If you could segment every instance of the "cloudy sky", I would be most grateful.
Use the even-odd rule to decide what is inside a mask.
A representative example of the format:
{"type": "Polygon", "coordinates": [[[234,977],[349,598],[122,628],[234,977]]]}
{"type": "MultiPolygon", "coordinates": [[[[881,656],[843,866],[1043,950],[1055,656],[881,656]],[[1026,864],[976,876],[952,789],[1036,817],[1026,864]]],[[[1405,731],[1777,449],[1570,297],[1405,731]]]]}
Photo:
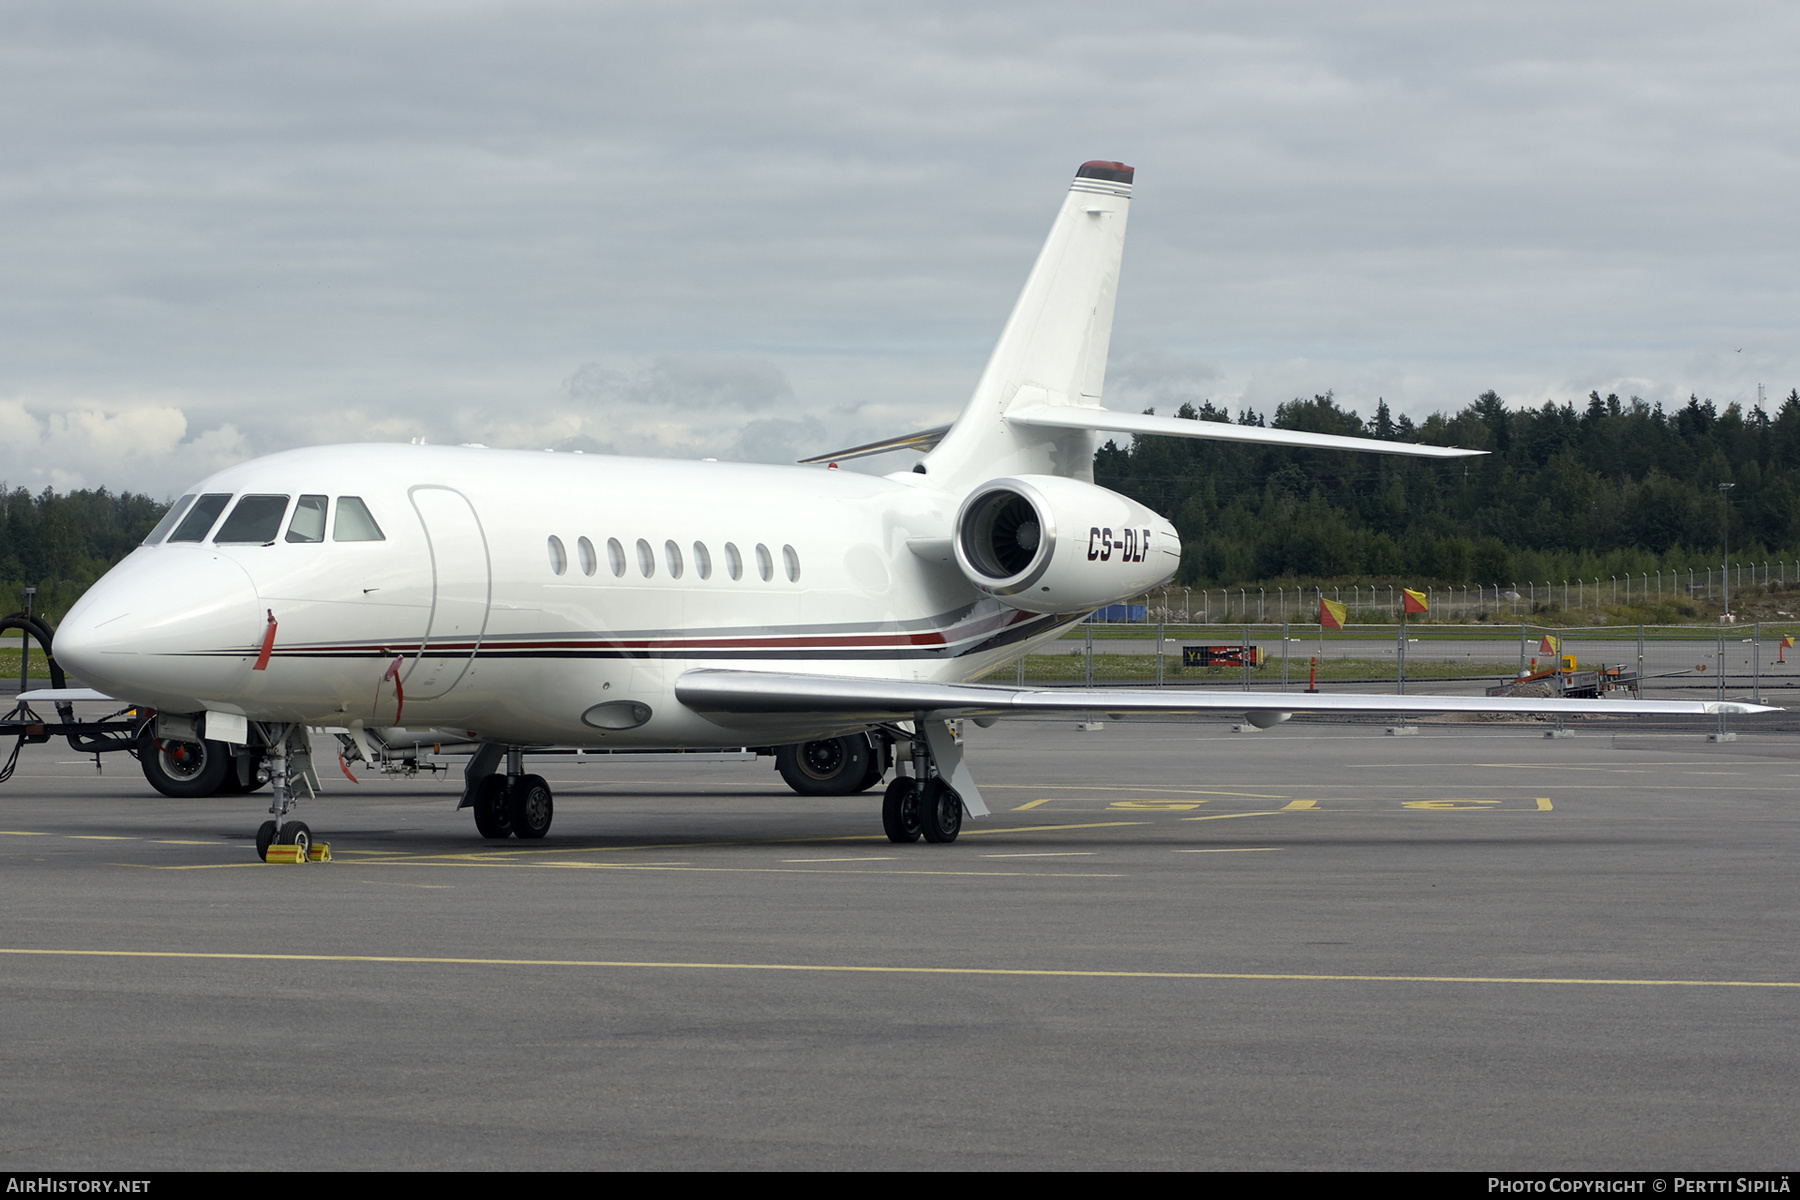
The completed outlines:
{"type": "Polygon", "coordinates": [[[1490,386],[1518,405],[1600,392],[1747,402],[1800,385],[1799,8],[1791,3],[1055,3],[1006,4],[399,2],[0,2],[0,475],[9,485],[132,488],[164,496],[222,464],[301,443],[425,439],[778,461],[949,420],[967,397],[1075,167],[1088,158],[1121,159],[1139,168],[1107,392],[1113,407],[1169,411],[1184,399],[1258,408],[1328,389],[1368,415],[1379,397],[1415,416],[1457,408],[1490,386]]]}

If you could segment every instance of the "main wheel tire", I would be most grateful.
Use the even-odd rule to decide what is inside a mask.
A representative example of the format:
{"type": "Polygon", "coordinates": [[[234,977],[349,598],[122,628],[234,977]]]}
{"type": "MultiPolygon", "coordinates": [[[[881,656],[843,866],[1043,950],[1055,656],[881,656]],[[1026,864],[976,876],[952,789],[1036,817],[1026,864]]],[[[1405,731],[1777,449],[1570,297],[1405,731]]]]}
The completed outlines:
{"type": "Polygon", "coordinates": [[[933,843],[948,843],[956,840],[962,823],[963,807],[960,795],[940,779],[933,779],[927,784],[920,805],[920,828],[926,840],[933,843]]]}
{"type": "Polygon", "coordinates": [[[513,832],[521,839],[541,839],[546,835],[553,819],[553,797],[547,781],[536,775],[521,776],[510,792],[508,799],[508,812],[513,832]]]}
{"type": "Polygon", "coordinates": [[[869,785],[864,782],[873,753],[867,738],[860,733],[842,737],[825,739],[779,747],[776,752],[777,767],[784,780],[797,794],[813,796],[849,795],[869,785]]]}
{"type": "Polygon", "coordinates": [[[882,813],[884,830],[889,840],[895,843],[914,843],[922,836],[917,799],[916,781],[907,777],[896,777],[888,786],[883,795],[882,813]]]}
{"type": "Polygon", "coordinates": [[[282,826],[277,836],[276,844],[297,846],[301,851],[301,859],[305,859],[309,853],[312,840],[309,827],[303,822],[293,821],[282,826]]]}
{"type": "Polygon", "coordinates": [[[266,861],[268,848],[274,843],[277,831],[276,821],[270,820],[265,822],[259,827],[256,837],[256,848],[260,859],[266,861]]]}
{"type": "Polygon", "coordinates": [[[232,762],[228,747],[222,742],[207,740],[199,741],[157,740],[148,728],[140,737],[138,756],[145,778],[158,792],[174,798],[196,798],[214,795],[220,791],[232,762]]]}
{"type": "Polygon", "coordinates": [[[484,777],[477,785],[473,806],[475,824],[479,833],[486,839],[504,839],[513,833],[507,802],[507,778],[503,775],[495,774],[484,777]]]}

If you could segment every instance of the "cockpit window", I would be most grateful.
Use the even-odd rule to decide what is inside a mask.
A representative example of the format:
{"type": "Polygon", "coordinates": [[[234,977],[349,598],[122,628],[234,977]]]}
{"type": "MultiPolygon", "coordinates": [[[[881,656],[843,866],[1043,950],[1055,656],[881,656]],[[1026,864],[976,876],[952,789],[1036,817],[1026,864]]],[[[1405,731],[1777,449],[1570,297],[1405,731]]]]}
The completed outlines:
{"type": "Polygon", "coordinates": [[[324,541],[328,497],[323,495],[302,495],[297,504],[285,538],[288,543],[318,543],[324,541]]]}
{"type": "Polygon", "coordinates": [[[340,496],[337,502],[337,513],[333,533],[333,540],[338,542],[383,541],[385,537],[364,503],[358,496],[340,496]]]}
{"type": "Polygon", "coordinates": [[[245,495],[239,501],[214,537],[215,544],[234,543],[263,544],[273,542],[278,534],[288,507],[289,497],[285,495],[245,495]]]}
{"type": "Polygon", "coordinates": [[[231,494],[205,494],[197,499],[169,538],[169,542],[199,542],[203,540],[219,516],[231,499],[231,494]]]}
{"type": "Polygon", "coordinates": [[[183,496],[170,507],[163,517],[147,536],[142,544],[147,545],[157,545],[176,524],[195,500],[194,493],[183,496]]]}

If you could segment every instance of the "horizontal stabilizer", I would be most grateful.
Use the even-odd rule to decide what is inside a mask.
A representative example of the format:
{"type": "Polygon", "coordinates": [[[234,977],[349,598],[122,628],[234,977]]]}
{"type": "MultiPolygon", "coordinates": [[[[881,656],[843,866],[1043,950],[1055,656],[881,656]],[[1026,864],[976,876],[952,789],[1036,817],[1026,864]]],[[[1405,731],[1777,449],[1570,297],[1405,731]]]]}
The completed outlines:
{"type": "Polygon", "coordinates": [[[812,464],[856,459],[899,450],[910,450],[926,453],[934,449],[952,427],[946,424],[917,432],[798,460],[802,464],[812,464]]]}
{"type": "Polygon", "coordinates": [[[921,711],[944,717],[1022,715],[1026,714],[1264,712],[1327,714],[1393,714],[1474,713],[1531,715],[1696,716],[1774,712],[1776,708],[1737,701],[1672,701],[1406,695],[1263,693],[1161,689],[1039,689],[706,669],[688,672],[676,680],[675,693],[680,702],[699,712],[751,716],[782,714],[825,714],[871,720],[904,720],[921,711]]]}
{"type": "Polygon", "coordinates": [[[1095,407],[1061,406],[1009,411],[1004,418],[1009,424],[1041,429],[1086,430],[1245,442],[1299,449],[1343,450],[1446,459],[1484,455],[1484,451],[1242,425],[1185,418],[1122,413],[1095,407]]]}

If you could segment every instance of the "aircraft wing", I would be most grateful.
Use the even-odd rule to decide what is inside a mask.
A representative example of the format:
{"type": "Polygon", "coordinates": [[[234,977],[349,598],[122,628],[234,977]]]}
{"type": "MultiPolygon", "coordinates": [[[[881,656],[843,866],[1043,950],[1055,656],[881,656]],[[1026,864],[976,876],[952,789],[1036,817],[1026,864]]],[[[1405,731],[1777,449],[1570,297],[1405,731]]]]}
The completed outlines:
{"type": "Polygon", "coordinates": [[[1036,428],[1087,430],[1245,442],[1296,449],[1342,450],[1435,458],[1460,458],[1485,455],[1486,451],[1242,425],[1185,418],[1122,413],[1102,408],[1071,405],[1036,407],[1006,413],[1007,423],[1036,428]]]}
{"type": "Polygon", "coordinates": [[[877,721],[912,719],[919,711],[946,718],[1034,714],[1243,712],[1247,714],[1302,713],[1434,714],[1458,713],[1577,715],[1696,716],[1780,711],[1772,707],[1738,701],[1594,700],[1509,697],[1231,692],[1226,690],[1041,688],[1031,689],[975,684],[935,683],[713,669],[689,671],[675,681],[678,700],[698,712],[742,715],[821,714],[877,721]]]}

